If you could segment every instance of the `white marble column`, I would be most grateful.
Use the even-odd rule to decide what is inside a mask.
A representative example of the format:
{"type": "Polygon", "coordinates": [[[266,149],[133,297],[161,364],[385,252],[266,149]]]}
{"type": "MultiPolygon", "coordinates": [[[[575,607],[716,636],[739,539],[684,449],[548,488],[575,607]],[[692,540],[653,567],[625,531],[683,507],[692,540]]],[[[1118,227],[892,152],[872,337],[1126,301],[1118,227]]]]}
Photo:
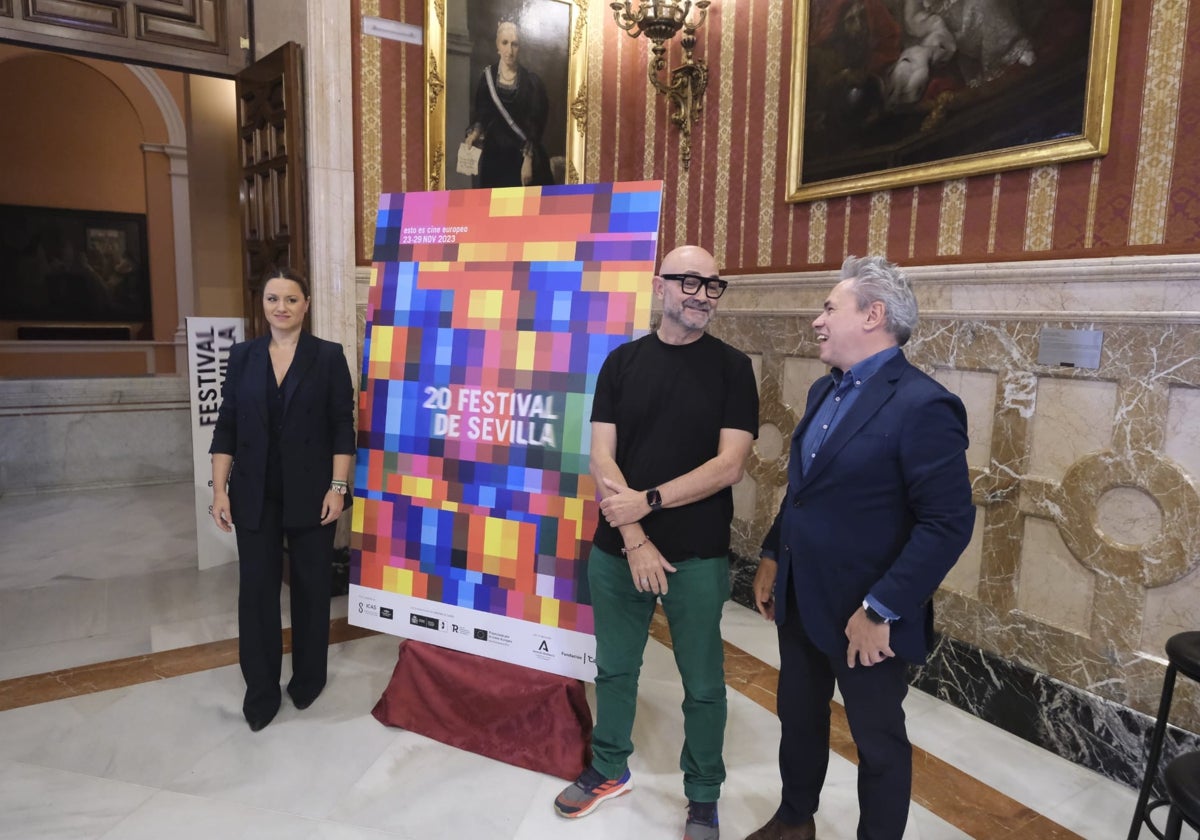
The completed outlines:
{"type": "Polygon", "coordinates": [[[307,110],[307,169],[310,253],[309,272],[313,282],[313,328],[316,335],[343,344],[352,371],[359,370],[355,305],[356,296],[354,238],[353,104],[351,80],[351,16],[344,0],[307,0],[307,40],[304,57],[307,110]]]}
{"type": "MultiPolygon", "coordinates": [[[[310,247],[309,274],[312,281],[312,318],[315,335],[342,344],[355,382],[360,368],[356,308],[356,260],[354,248],[355,193],[353,147],[353,116],[351,40],[351,16],[345,0],[307,0],[307,39],[304,56],[307,121],[307,173],[310,247]]],[[[341,517],[334,545],[344,546],[349,540],[349,516],[341,517]]]]}
{"type": "Polygon", "coordinates": [[[175,253],[175,275],[177,299],[177,324],[174,336],[177,374],[186,372],[186,318],[195,313],[195,293],[192,266],[192,249],[187,148],[181,145],[147,143],[142,145],[143,154],[164,154],[168,159],[173,217],[173,229],[175,253]]]}

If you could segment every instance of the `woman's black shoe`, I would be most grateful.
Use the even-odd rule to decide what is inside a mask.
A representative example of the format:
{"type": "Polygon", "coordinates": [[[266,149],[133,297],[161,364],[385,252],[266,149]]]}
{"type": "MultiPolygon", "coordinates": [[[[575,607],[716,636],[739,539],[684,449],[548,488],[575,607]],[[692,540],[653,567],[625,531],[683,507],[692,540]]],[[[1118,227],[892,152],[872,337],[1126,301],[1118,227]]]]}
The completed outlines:
{"type": "Polygon", "coordinates": [[[262,717],[246,717],[247,722],[252,732],[258,732],[265,728],[274,718],[278,710],[262,717]]]}
{"type": "Polygon", "coordinates": [[[298,710],[302,710],[306,709],[312,705],[320,694],[320,692],[313,696],[308,698],[299,698],[289,694],[292,698],[294,707],[298,710]]]}
{"type": "Polygon", "coordinates": [[[310,696],[299,694],[299,692],[294,692],[290,684],[288,685],[287,692],[297,710],[304,710],[311,706],[323,691],[324,685],[317,689],[315,693],[310,696]]]}

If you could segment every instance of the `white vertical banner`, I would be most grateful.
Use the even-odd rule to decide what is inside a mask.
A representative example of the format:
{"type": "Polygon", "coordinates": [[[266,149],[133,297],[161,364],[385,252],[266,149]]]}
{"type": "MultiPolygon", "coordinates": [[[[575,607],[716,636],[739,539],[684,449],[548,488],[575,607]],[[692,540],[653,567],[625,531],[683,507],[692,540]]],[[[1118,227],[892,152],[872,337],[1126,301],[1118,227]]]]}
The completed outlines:
{"type": "Polygon", "coordinates": [[[186,322],[188,349],[188,362],[198,555],[198,568],[202,570],[237,560],[235,534],[222,532],[211,519],[209,508],[212,502],[211,467],[209,452],[221,402],[221,389],[225,378],[231,346],[244,339],[244,320],[240,318],[217,318],[187,317],[186,322]]]}

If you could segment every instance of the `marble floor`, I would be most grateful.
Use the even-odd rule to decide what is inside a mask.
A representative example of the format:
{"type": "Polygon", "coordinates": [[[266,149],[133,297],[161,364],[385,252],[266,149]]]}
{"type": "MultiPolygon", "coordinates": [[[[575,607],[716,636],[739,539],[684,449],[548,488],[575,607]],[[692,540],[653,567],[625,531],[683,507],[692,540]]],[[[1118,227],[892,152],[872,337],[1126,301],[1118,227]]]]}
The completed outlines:
{"type": "MultiPolygon", "coordinates": [[[[313,706],[301,712],[287,703],[267,730],[251,734],[240,716],[241,680],[236,664],[235,576],[228,567],[196,572],[190,485],[0,498],[0,782],[0,839],[272,838],[333,840],[477,838],[527,840],[645,840],[680,837],[685,810],[678,770],[681,690],[661,621],[647,647],[631,763],[636,790],[579,821],[557,819],[550,803],[565,781],[453,749],[412,732],[384,727],[369,714],[390,678],[400,641],[334,621],[329,686],[313,706]]],[[[914,802],[905,837],[920,840],[960,838],[1124,838],[1136,794],[915,690],[906,703],[914,746],[914,802]]],[[[773,681],[779,663],[772,629],[753,612],[731,602],[724,615],[729,695],[726,759],[729,775],[720,804],[723,836],[739,840],[770,816],[778,791],[773,681]]],[[[853,747],[836,705],[830,771],[817,822],[820,840],[853,839],[856,814],[853,747]]]]}

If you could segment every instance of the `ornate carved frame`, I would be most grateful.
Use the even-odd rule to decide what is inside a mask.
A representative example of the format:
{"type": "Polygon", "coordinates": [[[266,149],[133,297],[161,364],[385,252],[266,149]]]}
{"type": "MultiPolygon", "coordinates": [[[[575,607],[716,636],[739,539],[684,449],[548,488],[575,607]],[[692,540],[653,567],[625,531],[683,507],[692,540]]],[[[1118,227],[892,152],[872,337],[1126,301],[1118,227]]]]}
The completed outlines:
{"type": "MultiPolygon", "coordinates": [[[[425,42],[426,98],[427,102],[425,158],[426,185],[429,190],[441,190],[446,182],[447,161],[453,167],[453,154],[461,138],[454,138],[448,143],[446,135],[447,67],[447,0],[427,0],[425,42]]],[[[526,0],[525,7],[541,4],[561,4],[569,7],[569,30],[567,94],[566,158],[565,183],[582,183],[583,177],[587,122],[587,0],[526,0]]],[[[496,5],[495,0],[485,0],[496,5]]]]}

